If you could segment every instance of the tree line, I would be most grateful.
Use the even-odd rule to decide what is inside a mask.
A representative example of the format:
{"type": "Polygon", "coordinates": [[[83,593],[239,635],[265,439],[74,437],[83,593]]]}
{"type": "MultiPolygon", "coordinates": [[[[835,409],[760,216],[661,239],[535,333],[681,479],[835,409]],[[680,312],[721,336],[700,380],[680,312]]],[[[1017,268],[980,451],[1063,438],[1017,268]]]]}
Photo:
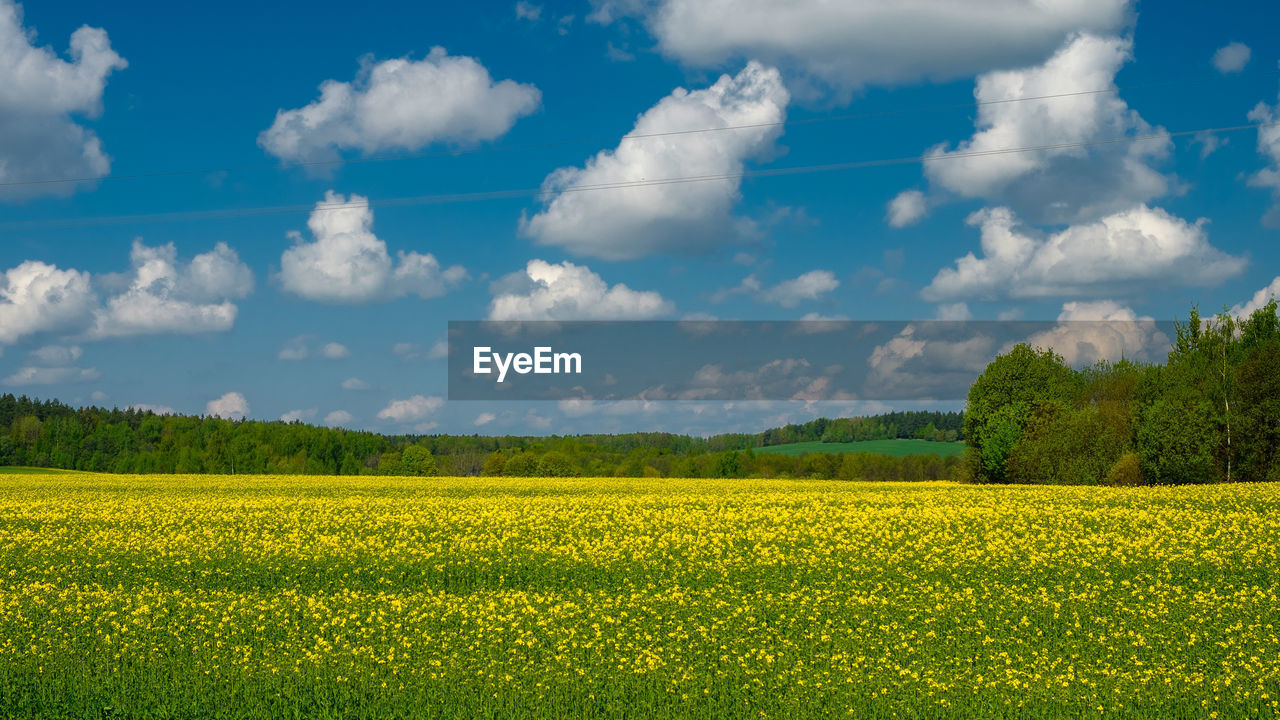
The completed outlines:
{"type": "Polygon", "coordinates": [[[1223,312],[1206,319],[1194,308],[1185,323],[1175,322],[1176,336],[1166,363],[1105,362],[1075,371],[1053,352],[1020,344],[994,360],[970,388],[964,421],[967,472],[979,482],[1131,485],[1280,480],[1280,320],[1275,300],[1244,318],[1223,312]]]}
{"type": "Polygon", "coordinates": [[[901,412],[858,418],[821,419],[758,433],[739,433],[700,437],[663,433],[594,434],[570,436],[388,435],[286,422],[236,421],[204,416],[157,415],[147,410],[91,407],[75,408],[59,402],[0,394],[0,464],[125,473],[356,474],[420,475],[776,477],[867,477],[871,479],[942,479],[954,475],[959,463],[935,457],[846,459],[835,453],[817,453],[799,457],[751,452],[753,448],[801,441],[900,438],[954,439],[963,422],[961,413],[901,412]]]}

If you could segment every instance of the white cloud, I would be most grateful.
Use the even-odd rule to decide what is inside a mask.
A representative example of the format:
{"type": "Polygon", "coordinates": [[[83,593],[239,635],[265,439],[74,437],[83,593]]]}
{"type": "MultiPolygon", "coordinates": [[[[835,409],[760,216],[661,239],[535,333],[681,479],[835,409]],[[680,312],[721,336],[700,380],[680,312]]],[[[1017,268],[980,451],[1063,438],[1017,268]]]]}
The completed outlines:
{"type": "Polygon", "coordinates": [[[515,5],[515,14],[517,18],[534,22],[539,21],[543,7],[523,0],[518,0],[515,5]]]}
{"type": "Polygon", "coordinates": [[[1209,244],[1203,218],[1191,224],[1160,209],[1141,205],[1088,224],[1072,226],[1043,238],[1021,227],[1014,213],[1006,208],[983,209],[969,216],[968,224],[981,227],[982,258],[971,253],[957,260],[954,268],[943,268],[920,294],[928,301],[1041,297],[1070,295],[1089,296],[1128,294],[1175,285],[1212,286],[1243,271],[1246,259],[1226,254],[1209,244]]]}
{"type": "Polygon", "coordinates": [[[369,384],[357,377],[352,377],[343,381],[341,384],[342,389],[354,391],[365,390],[369,388],[369,384]]]}
{"type": "Polygon", "coordinates": [[[869,370],[866,381],[870,396],[888,399],[896,394],[904,398],[927,398],[932,393],[951,399],[960,388],[966,388],[995,355],[996,340],[980,332],[958,337],[951,333],[947,323],[908,324],[891,340],[874,348],[867,361],[869,370]]]}
{"type": "Polygon", "coordinates": [[[284,346],[278,351],[277,358],[281,360],[301,360],[309,357],[309,350],[306,344],[306,336],[298,336],[287,340],[284,346]]]}
{"type": "Polygon", "coordinates": [[[643,19],[664,54],[694,67],[718,67],[735,59],[752,58],[784,67],[792,77],[789,81],[808,96],[830,87],[842,99],[863,86],[951,79],[1027,63],[1046,56],[1072,31],[1115,32],[1127,26],[1132,19],[1129,0],[990,0],[976,4],[945,0],[917,0],[908,3],[877,0],[788,0],[592,0],[591,22],[608,23],[629,15],[643,19]]]}
{"type": "Polygon", "coordinates": [[[48,367],[24,366],[3,380],[4,384],[12,386],[69,384],[92,381],[100,377],[100,373],[94,368],[64,367],[48,367]]]}
{"type": "Polygon", "coordinates": [[[237,315],[237,307],[229,300],[247,297],[253,286],[252,272],[225,243],[219,242],[212,251],[195,256],[186,266],[178,262],[176,249],[172,243],[150,248],[135,239],[130,256],[133,267],[130,273],[105,280],[107,284],[127,284],[127,289],[109,298],[104,306],[94,310],[94,324],[89,334],[92,339],[154,333],[191,333],[225,331],[231,328],[237,315]]]}
{"type": "Polygon", "coordinates": [[[785,308],[796,308],[801,302],[815,300],[837,288],[841,284],[832,272],[825,270],[813,270],[805,273],[795,278],[783,281],[771,287],[765,287],[754,274],[748,275],[737,287],[719,292],[712,296],[712,302],[721,302],[729,296],[737,294],[747,295],[762,303],[776,304],[785,308]]]}
{"type": "Polygon", "coordinates": [[[244,396],[238,392],[228,392],[216,399],[209,401],[206,406],[206,412],[207,416],[236,420],[243,419],[249,412],[249,406],[244,396]]]}
{"type": "Polygon", "coordinates": [[[985,199],[1007,205],[1038,222],[1061,223],[1089,221],[1169,193],[1173,187],[1171,180],[1150,165],[1169,156],[1173,141],[1165,138],[1082,147],[1078,144],[1164,131],[1148,124],[1115,93],[1088,92],[1113,88],[1116,73],[1131,56],[1132,40],[1079,34],[1041,65],[1016,70],[992,72],[978,77],[974,97],[985,104],[978,109],[975,135],[950,151],[945,144],[932,149],[924,170],[932,185],[964,197],[985,199]],[[1003,99],[1075,92],[1086,94],[1028,102],[994,103],[1003,99]],[[1033,152],[1000,153],[1007,148],[1061,146],[1033,152]]]}
{"type": "Polygon", "coordinates": [[[83,320],[96,302],[88,273],[62,269],[37,261],[27,261],[7,271],[0,279],[0,345],[11,344],[28,335],[67,327],[83,320]]]}
{"type": "Polygon", "coordinates": [[[314,419],[317,414],[317,409],[312,408],[310,409],[300,409],[288,411],[280,416],[280,420],[285,423],[300,422],[308,422],[314,419]]]}
{"type": "Polygon", "coordinates": [[[365,57],[353,83],[328,80],[320,85],[320,98],[303,108],[278,111],[272,126],[261,133],[257,141],[265,151],[287,162],[326,162],[339,160],[341,150],[358,150],[366,154],[391,150],[415,151],[434,143],[468,145],[505,135],[517,119],[538,109],[542,95],[536,87],[507,80],[494,82],[487,69],[472,57],[449,56],[443,47],[433,47],[427,57],[418,62],[404,57],[376,63],[365,57]]]}
{"type": "Polygon", "coordinates": [[[1225,145],[1229,144],[1229,140],[1214,132],[1199,132],[1194,135],[1192,141],[1195,144],[1201,145],[1200,156],[1202,160],[1213,154],[1216,150],[1225,145]]]}
{"type": "Polygon", "coordinates": [[[1264,223],[1273,227],[1280,227],[1280,102],[1274,107],[1260,102],[1248,115],[1249,120],[1256,123],[1271,123],[1267,127],[1259,127],[1257,145],[1259,154],[1270,163],[1269,167],[1260,170],[1250,177],[1249,182],[1250,186],[1270,188],[1272,192],[1273,204],[1264,217],[1264,223]]]}
{"type": "Polygon", "coordinates": [[[1027,343],[1035,347],[1051,349],[1061,355],[1068,364],[1076,367],[1093,364],[1101,360],[1116,361],[1122,358],[1133,360],[1156,360],[1152,353],[1157,349],[1169,350],[1169,337],[1157,329],[1153,317],[1138,316],[1136,312],[1113,301],[1106,300],[1093,302],[1067,302],[1057,318],[1060,324],[1051,329],[1036,334],[1027,339],[1027,343]]]}
{"type": "Polygon", "coordinates": [[[1247,316],[1264,306],[1272,299],[1280,300],[1280,276],[1277,276],[1270,284],[1256,292],[1250,300],[1239,304],[1231,308],[1230,313],[1238,317],[1247,316]]]}
{"type": "Polygon", "coordinates": [[[176,414],[175,410],[171,407],[163,405],[158,405],[142,403],[137,403],[127,406],[131,409],[145,412],[149,411],[157,415],[172,415],[176,414]]]}
{"type": "Polygon", "coordinates": [[[486,425],[496,419],[496,415],[489,412],[481,412],[475,419],[473,424],[478,427],[486,425]]]}
{"type": "Polygon", "coordinates": [[[336,410],[327,414],[324,419],[324,423],[329,426],[348,426],[354,421],[354,416],[349,412],[345,410],[336,410]]]}
{"type": "MultiPolygon", "coordinates": [[[[109,173],[111,163],[95,133],[72,119],[73,114],[92,119],[100,115],[106,79],[113,71],[127,67],[127,62],[112,49],[106,31],[81,25],[70,37],[69,63],[49,47],[34,47],[35,31],[23,27],[22,7],[11,0],[0,0],[0,183],[67,178],[99,178],[109,173]]],[[[0,200],[20,200],[39,195],[70,195],[78,183],[46,183],[0,188],[0,200]]]]}
{"type": "Polygon", "coordinates": [[[426,355],[427,359],[435,360],[448,358],[448,344],[447,340],[439,340],[432,345],[428,350],[426,355]]]}
{"type": "Polygon", "coordinates": [[[443,270],[434,255],[400,251],[394,264],[384,242],[372,232],[373,214],[365,197],[353,194],[348,198],[329,190],[310,215],[307,225],[315,241],[307,242],[300,233],[289,233],[296,245],[284,251],[281,260],[280,278],[284,289],[310,300],[331,303],[363,303],[388,300],[411,294],[426,299],[441,296],[468,277],[464,268],[456,265],[443,270]]]}
{"type": "Polygon", "coordinates": [[[73,366],[82,355],[82,349],[78,346],[49,345],[33,350],[28,354],[30,364],[22,367],[3,380],[4,384],[14,386],[63,384],[71,384],[96,380],[100,375],[96,368],[82,368],[73,366]]]}
{"type": "Polygon", "coordinates": [[[1243,70],[1251,58],[1251,50],[1247,45],[1237,42],[1232,42],[1216,51],[1213,56],[1212,61],[1213,66],[1222,74],[1237,73],[1243,70]]]}
{"type": "Polygon", "coordinates": [[[775,286],[762,290],[759,297],[765,302],[774,303],[786,308],[792,308],[804,301],[815,300],[824,294],[832,291],[840,285],[833,272],[822,270],[813,270],[805,273],[795,278],[784,281],[775,286]]]}
{"type": "Polygon", "coordinates": [[[886,219],[889,225],[894,228],[902,228],[916,224],[927,215],[928,209],[925,194],[918,190],[907,190],[901,192],[891,200],[887,207],[886,219]]]}
{"type": "Polygon", "coordinates": [[[350,356],[350,350],[345,346],[336,342],[331,342],[324,345],[321,349],[321,353],[325,358],[332,359],[342,359],[350,356]]]}
{"type": "Polygon", "coordinates": [[[553,196],[540,213],[520,219],[520,233],[543,245],[555,245],[579,255],[615,260],[635,258],[662,252],[690,254],[704,252],[723,242],[756,233],[754,222],[732,214],[740,195],[740,179],[734,177],[699,182],[574,191],[574,187],[589,187],[696,176],[733,176],[743,171],[746,160],[769,155],[781,131],[789,96],[777,71],[752,62],[735,77],[724,75],[711,87],[690,92],[680,87],[641,115],[627,137],[706,128],[751,125],[761,126],[722,132],[676,134],[623,140],[616,149],[599,152],[581,168],[564,167],[545,178],[542,189],[553,196]]]}
{"type": "Polygon", "coordinates": [[[407,399],[401,400],[394,400],[376,415],[379,419],[388,420],[401,423],[422,420],[432,414],[444,405],[444,401],[441,397],[431,396],[415,395],[407,399]]]}
{"type": "Polygon", "coordinates": [[[942,321],[966,321],[971,320],[973,316],[971,311],[967,304],[963,302],[944,304],[938,306],[936,310],[936,319],[942,321]]]}
{"type": "Polygon", "coordinates": [[[489,307],[489,320],[595,320],[650,319],[672,314],[675,305],[654,291],[636,291],[621,283],[610,286],[598,275],[585,266],[580,266],[568,261],[556,264],[535,259],[529,261],[525,269],[507,276],[495,284],[494,296],[489,307]]]}
{"type": "Polygon", "coordinates": [[[104,402],[111,397],[106,393],[101,391],[94,391],[90,396],[91,400],[95,402],[104,402]]]}

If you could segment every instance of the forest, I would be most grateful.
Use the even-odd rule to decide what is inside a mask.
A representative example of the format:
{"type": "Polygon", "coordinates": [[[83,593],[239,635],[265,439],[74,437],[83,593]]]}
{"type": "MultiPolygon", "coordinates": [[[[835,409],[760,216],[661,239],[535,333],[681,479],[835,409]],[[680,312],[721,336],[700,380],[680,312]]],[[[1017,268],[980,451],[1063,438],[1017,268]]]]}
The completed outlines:
{"type": "Polygon", "coordinates": [[[1074,371],[1054,352],[1020,345],[995,359],[970,388],[964,419],[967,475],[978,482],[1091,485],[1180,484],[1280,480],[1280,321],[1275,300],[1243,318],[1225,312],[1204,320],[1194,307],[1185,323],[1175,323],[1176,337],[1164,364],[1141,364],[1122,359],[1074,371]]]}
{"type": "Polygon", "coordinates": [[[564,436],[388,435],[286,422],[236,421],[204,416],[162,415],[139,409],[74,408],[57,401],[0,395],[0,465],[43,467],[123,473],[474,475],[536,476],[779,477],[855,478],[918,480],[951,478],[961,463],[929,455],[896,458],[873,455],[842,456],[834,453],[815,453],[801,457],[753,453],[752,448],[808,441],[842,442],[902,438],[954,440],[962,433],[963,417],[959,412],[896,412],[861,418],[818,419],[755,433],[697,437],[665,433],[638,433],[564,436]]]}

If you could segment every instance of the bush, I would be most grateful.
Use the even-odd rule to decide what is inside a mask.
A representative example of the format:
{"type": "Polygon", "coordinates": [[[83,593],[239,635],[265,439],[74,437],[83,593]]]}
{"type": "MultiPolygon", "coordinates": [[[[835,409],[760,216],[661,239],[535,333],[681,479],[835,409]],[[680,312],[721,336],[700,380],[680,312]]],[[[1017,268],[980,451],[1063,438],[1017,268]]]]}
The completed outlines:
{"type": "Polygon", "coordinates": [[[1104,480],[1104,484],[1109,486],[1126,487],[1138,486],[1144,484],[1141,471],[1141,461],[1137,454],[1131,451],[1123,454],[1112,467],[1104,480]]]}

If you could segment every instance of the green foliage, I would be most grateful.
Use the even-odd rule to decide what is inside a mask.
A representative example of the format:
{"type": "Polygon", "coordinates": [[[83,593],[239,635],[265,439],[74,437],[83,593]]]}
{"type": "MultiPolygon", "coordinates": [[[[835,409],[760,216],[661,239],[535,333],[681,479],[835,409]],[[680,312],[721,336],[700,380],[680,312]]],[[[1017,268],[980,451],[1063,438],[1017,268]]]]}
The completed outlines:
{"type": "Polygon", "coordinates": [[[964,436],[974,452],[970,454],[970,472],[981,482],[1008,482],[1008,462],[1035,410],[1048,403],[1066,403],[1076,394],[1079,382],[1075,373],[1052,351],[1035,349],[1025,344],[1019,344],[990,363],[970,389],[964,422],[964,436]]]}
{"type": "Polygon", "coordinates": [[[1140,460],[1135,452],[1125,452],[1108,472],[1103,484],[1115,487],[1130,487],[1144,484],[1141,472],[1140,460]]]}
{"type": "Polygon", "coordinates": [[[845,443],[805,442],[755,448],[755,453],[776,453],[788,455],[803,455],[811,453],[874,453],[900,457],[912,454],[950,456],[958,456],[963,455],[965,447],[963,443],[950,442],[926,441],[918,439],[893,439],[850,442],[845,443]]]}
{"type": "Polygon", "coordinates": [[[402,462],[405,475],[429,476],[437,474],[437,464],[435,458],[427,448],[417,444],[406,447],[402,454],[402,462]]]}
{"type": "Polygon", "coordinates": [[[992,362],[971,389],[965,416],[968,469],[977,481],[1064,484],[1185,484],[1280,479],[1280,318],[1274,300],[1243,319],[1224,313],[1205,320],[1194,307],[1186,323],[1176,323],[1176,334],[1166,365],[1140,365],[1124,360],[1073,371],[1049,352],[1019,346],[992,362]]]}
{"type": "MultiPolygon", "coordinates": [[[[805,438],[823,455],[865,450],[901,455],[908,444],[911,452],[944,453],[951,449],[944,443],[885,439],[911,434],[931,424],[936,428],[960,428],[960,413],[891,413],[870,418],[822,419],[756,434],[726,434],[706,438],[660,433],[534,437],[506,436],[391,436],[283,422],[231,421],[208,417],[166,416],[130,409],[73,408],[56,402],[0,394],[0,465],[51,467],[121,473],[332,474],[648,477],[827,477],[824,460],[770,459],[747,451],[777,440],[805,438]],[[822,434],[832,427],[850,429],[850,437],[874,438],[857,447],[818,443],[822,434]]],[[[900,463],[884,473],[886,477],[913,477],[912,465],[900,463]]],[[[957,429],[939,429],[943,438],[957,429]]]]}
{"type": "Polygon", "coordinates": [[[488,456],[483,465],[481,473],[482,476],[502,476],[506,463],[506,457],[500,453],[496,452],[488,456]]]}

